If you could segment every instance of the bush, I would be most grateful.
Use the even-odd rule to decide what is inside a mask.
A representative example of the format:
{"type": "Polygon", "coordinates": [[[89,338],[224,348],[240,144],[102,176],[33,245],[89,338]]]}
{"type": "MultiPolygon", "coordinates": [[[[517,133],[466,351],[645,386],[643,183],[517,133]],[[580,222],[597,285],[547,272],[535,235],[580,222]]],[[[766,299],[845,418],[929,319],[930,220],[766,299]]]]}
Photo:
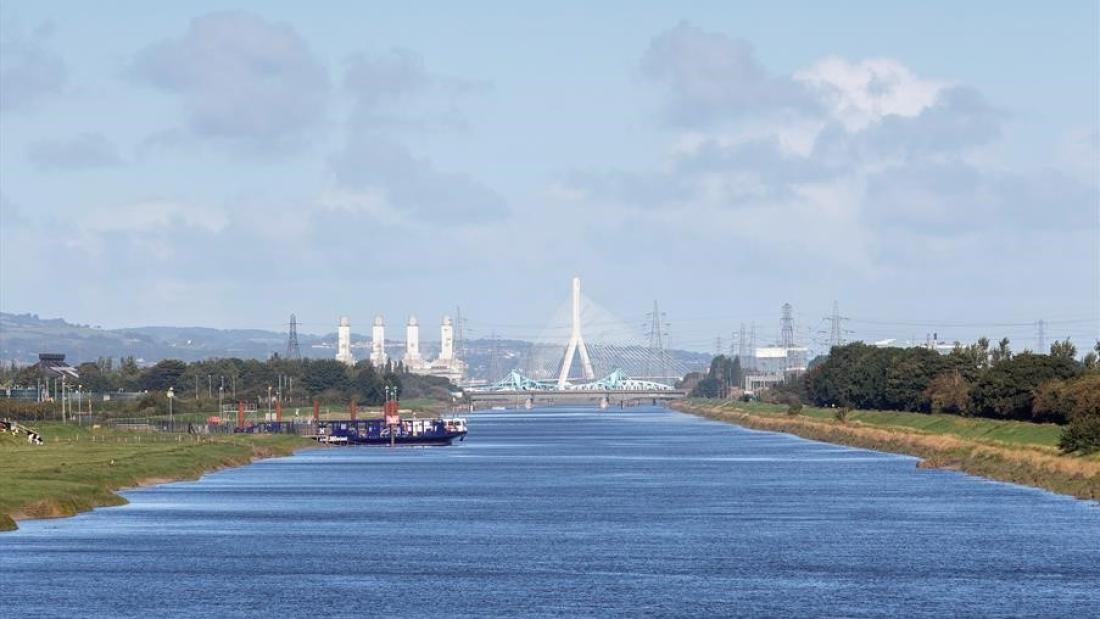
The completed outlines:
{"type": "Polygon", "coordinates": [[[25,400],[9,399],[0,399],[0,418],[4,418],[23,421],[40,421],[50,418],[60,418],[60,403],[41,403],[25,400]]]}
{"type": "Polygon", "coordinates": [[[1063,428],[1059,443],[1061,450],[1066,453],[1078,452],[1089,453],[1100,450],[1100,416],[1077,417],[1063,428]]]}
{"type": "Polygon", "coordinates": [[[802,410],[802,404],[800,399],[795,396],[791,396],[788,400],[788,405],[787,414],[791,416],[796,416],[800,414],[802,410]]]}
{"type": "Polygon", "coordinates": [[[963,414],[966,410],[970,397],[970,383],[964,379],[961,372],[957,370],[940,374],[933,378],[924,393],[930,404],[931,412],[938,413],[963,414]]]}
{"type": "Polygon", "coordinates": [[[842,407],[834,410],[834,417],[837,421],[842,423],[846,423],[848,415],[851,410],[847,407],[842,407]]]}

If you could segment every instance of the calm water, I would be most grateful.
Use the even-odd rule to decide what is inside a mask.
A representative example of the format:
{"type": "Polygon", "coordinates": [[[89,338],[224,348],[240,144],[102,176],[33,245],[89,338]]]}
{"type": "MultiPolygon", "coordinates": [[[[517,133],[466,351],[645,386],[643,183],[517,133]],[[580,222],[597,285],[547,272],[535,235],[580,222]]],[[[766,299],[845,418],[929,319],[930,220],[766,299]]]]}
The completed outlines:
{"type": "Polygon", "coordinates": [[[1050,494],[943,471],[918,470],[909,458],[810,442],[785,435],[755,432],[656,409],[641,409],[625,413],[584,410],[487,413],[471,416],[471,438],[451,448],[410,449],[356,448],[313,450],[185,482],[125,493],[132,503],[63,520],[23,522],[19,532],[0,535],[0,616],[236,616],[398,615],[499,616],[535,615],[880,616],[1096,616],[1100,611],[1100,506],[1050,494]]]}

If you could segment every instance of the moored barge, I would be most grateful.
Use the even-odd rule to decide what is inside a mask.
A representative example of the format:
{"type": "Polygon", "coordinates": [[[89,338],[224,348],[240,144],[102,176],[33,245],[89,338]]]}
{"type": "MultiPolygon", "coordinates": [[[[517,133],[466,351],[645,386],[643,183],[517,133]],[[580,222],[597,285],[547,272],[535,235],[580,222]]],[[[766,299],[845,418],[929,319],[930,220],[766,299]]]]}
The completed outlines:
{"type": "Polygon", "coordinates": [[[368,445],[443,446],[450,445],[455,440],[463,441],[467,433],[466,419],[460,418],[441,418],[401,420],[387,424],[388,419],[383,418],[346,420],[321,421],[318,425],[316,438],[319,442],[336,445],[368,445]]]}

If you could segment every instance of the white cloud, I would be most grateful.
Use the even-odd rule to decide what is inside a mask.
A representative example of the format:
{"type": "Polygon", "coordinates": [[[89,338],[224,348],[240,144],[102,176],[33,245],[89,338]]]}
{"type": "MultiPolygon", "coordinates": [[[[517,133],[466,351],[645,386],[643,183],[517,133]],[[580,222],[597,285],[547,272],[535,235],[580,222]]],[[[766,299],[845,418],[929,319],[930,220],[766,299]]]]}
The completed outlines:
{"type": "MultiPolygon", "coordinates": [[[[671,235],[700,244],[736,238],[730,258],[754,259],[752,252],[761,243],[796,256],[814,255],[814,261],[868,274],[886,272],[913,254],[900,246],[914,242],[933,251],[957,251],[957,242],[931,242],[970,234],[991,235],[997,230],[1096,227],[1087,207],[1097,201],[1097,183],[1075,182],[1071,176],[1034,169],[1010,172],[982,164],[978,151],[1000,137],[1002,117],[977,91],[949,80],[918,75],[897,59],[879,58],[852,61],[837,57],[823,58],[785,78],[770,75],[745,42],[682,24],[657,36],[643,55],[643,68],[665,88],[665,100],[676,126],[687,129],[671,139],[664,165],[650,171],[573,171],[556,191],[591,207],[620,212],[620,219],[649,221],[671,235]]],[[[1066,152],[1091,152],[1086,134],[1066,152]]]]}
{"type": "Polygon", "coordinates": [[[850,131],[860,131],[878,122],[886,116],[893,115],[909,118],[915,117],[935,103],[939,94],[950,83],[920,78],[898,61],[887,58],[870,59],[852,63],[840,57],[827,57],[794,74],[793,79],[811,89],[826,105],[831,117],[839,121],[850,131]]]}
{"type": "Polygon", "coordinates": [[[324,122],[330,78],[307,44],[289,24],[268,21],[254,14],[236,11],[211,13],[193,20],[183,37],[166,40],[146,48],[137,55],[132,67],[135,78],[154,87],[179,96],[187,114],[187,126],[198,136],[228,140],[247,145],[262,155],[309,139],[310,131],[324,122]]]}

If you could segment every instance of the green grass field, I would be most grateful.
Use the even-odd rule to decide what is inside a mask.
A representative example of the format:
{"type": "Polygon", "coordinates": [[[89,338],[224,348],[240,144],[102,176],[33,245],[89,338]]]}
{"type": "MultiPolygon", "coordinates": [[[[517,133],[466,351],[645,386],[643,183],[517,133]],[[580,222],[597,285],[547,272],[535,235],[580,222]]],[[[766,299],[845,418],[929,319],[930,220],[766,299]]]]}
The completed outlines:
{"type": "MultiPolygon", "coordinates": [[[[986,419],[945,414],[930,414],[896,411],[873,411],[851,410],[847,417],[848,421],[885,428],[902,428],[934,434],[948,434],[973,440],[992,441],[1008,444],[1031,445],[1057,447],[1062,427],[1052,424],[1042,424],[1018,421],[986,419]]],[[[736,408],[750,413],[786,415],[787,405],[737,402],[722,404],[723,408],[732,409],[736,408]]],[[[804,406],[800,414],[807,417],[829,420],[835,419],[836,409],[804,406]]]]}
{"type": "Polygon", "coordinates": [[[100,506],[126,503],[114,490],[160,481],[196,478],[206,472],[220,468],[246,464],[254,458],[291,454],[295,449],[316,445],[308,439],[289,435],[227,435],[195,436],[121,431],[112,429],[92,429],[57,424],[40,427],[46,444],[41,446],[28,445],[24,436],[0,435],[0,530],[15,529],[14,520],[23,517],[56,517],[70,515],[100,506]]]}

